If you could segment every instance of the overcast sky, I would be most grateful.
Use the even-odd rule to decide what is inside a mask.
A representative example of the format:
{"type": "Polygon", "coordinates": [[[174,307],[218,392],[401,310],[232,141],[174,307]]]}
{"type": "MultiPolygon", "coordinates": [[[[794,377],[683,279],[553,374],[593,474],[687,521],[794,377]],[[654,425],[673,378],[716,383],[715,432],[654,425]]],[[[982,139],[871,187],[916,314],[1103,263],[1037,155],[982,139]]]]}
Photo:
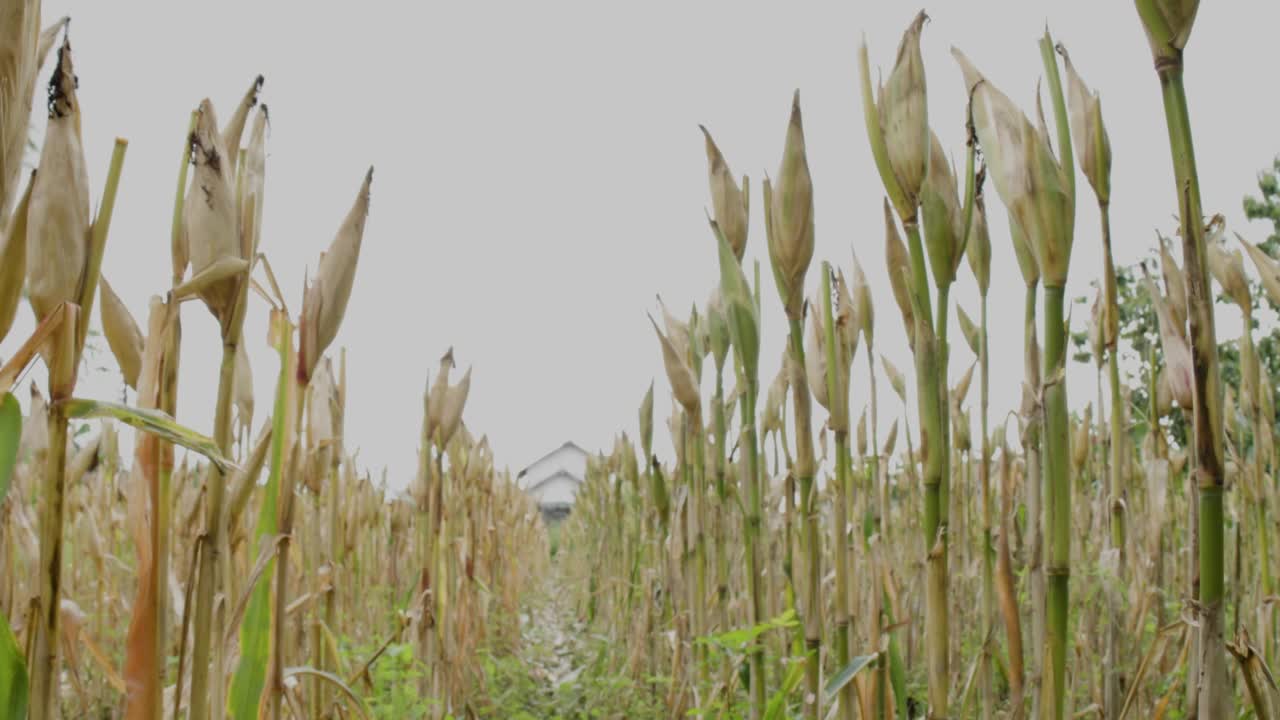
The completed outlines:
{"type": "MultiPolygon", "coordinates": [[[[369,164],[376,165],[372,204],[352,300],[334,348],[349,347],[348,443],[375,475],[386,465],[392,485],[403,486],[414,470],[424,384],[448,346],[475,372],[465,419],[474,432],[489,434],[499,463],[517,469],[570,438],[588,449],[607,448],[619,429],[635,434],[636,408],[651,378],[657,379],[658,450],[670,456],[662,420],[670,405],[659,349],[645,316],[659,292],[673,309],[703,303],[718,279],[715,251],[703,215],[709,196],[699,122],[709,126],[735,173],[758,179],[779,165],[792,90],[800,89],[815,193],[818,261],[826,259],[848,268],[853,244],[870,276],[877,313],[877,350],[905,369],[910,359],[883,268],[882,187],[870,159],[857,87],[856,51],[865,33],[873,65],[889,71],[897,42],[917,8],[886,0],[851,3],[658,2],[422,3],[115,3],[47,1],[46,21],[68,13],[84,112],[83,129],[95,205],[116,135],[130,142],[103,271],[141,322],[150,296],[167,289],[173,188],[189,112],[207,95],[225,119],[255,73],[267,77],[262,97],[271,109],[263,244],[294,313],[300,308],[303,276],[333,236],[369,164]]],[[[1171,232],[1176,205],[1158,84],[1133,3],[1104,0],[1048,2],[975,1],[934,6],[923,36],[932,125],[958,164],[963,162],[963,84],[948,47],[960,46],[991,81],[1028,109],[1042,68],[1036,42],[1047,21],[1088,83],[1100,91],[1113,149],[1113,231],[1117,263],[1132,263],[1153,246],[1155,228],[1171,232]]],[[[1259,241],[1268,228],[1244,221],[1240,198],[1256,190],[1256,174],[1280,149],[1280,95],[1268,89],[1280,3],[1205,2],[1190,42],[1186,72],[1206,213],[1224,212],[1230,228],[1259,241]]],[[[992,192],[992,416],[1015,405],[1022,372],[1022,284],[1010,249],[1002,208],[992,192]]],[[[201,304],[185,308],[179,419],[210,433],[220,351],[216,326],[201,304]]],[[[1080,178],[1069,296],[1086,294],[1101,265],[1097,215],[1088,185],[1080,178]]],[[[763,380],[776,372],[785,326],[769,272],[758,193],[753,199],[748,258],[765,262],[763,380]]],[[[265,341],[266,307],[257,303],[246,325],[262,424],[277,369],[265,341]]],[[[1077,364],[1068,378],[1073,407],[1097,396],[1093,372],[1077,364]]],[[[80,394],[119,397],[119,377],[103,371],[82,380],[80,394]]],[[[977,289],[965,268],[952,296],[976,317],[977,289]]],[[[854,367],[853,408],[867,401],[865,351],[854,367]]],[[[901,408],[881,380],[881,435],[901,408]]],[[[951,376],[957,378],[971,360],[955,325],[951,376]]],[[[0,353],[11,353],[32,325],[26,310],[0,353]]],[[[1234,337],[1240,323],[1223,312],[1218,335],[1234,337]]],[[[1076,308],[1077,327],[1087,321],[1087,308],[1076,308]]]]}

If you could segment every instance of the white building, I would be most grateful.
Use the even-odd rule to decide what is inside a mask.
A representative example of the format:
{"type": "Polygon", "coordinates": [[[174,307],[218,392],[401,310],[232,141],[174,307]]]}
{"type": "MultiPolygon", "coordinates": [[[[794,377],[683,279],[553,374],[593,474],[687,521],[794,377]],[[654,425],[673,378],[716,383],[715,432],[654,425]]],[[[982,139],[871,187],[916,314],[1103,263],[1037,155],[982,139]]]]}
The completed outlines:
{"type": "Polygon", "coordinates": [[[578,490],[584,481],[588,453],[570,440],[518,472],[517,484],[538,503],[546,520],[552,521],[561,519],[571,511],[578,490]]]}

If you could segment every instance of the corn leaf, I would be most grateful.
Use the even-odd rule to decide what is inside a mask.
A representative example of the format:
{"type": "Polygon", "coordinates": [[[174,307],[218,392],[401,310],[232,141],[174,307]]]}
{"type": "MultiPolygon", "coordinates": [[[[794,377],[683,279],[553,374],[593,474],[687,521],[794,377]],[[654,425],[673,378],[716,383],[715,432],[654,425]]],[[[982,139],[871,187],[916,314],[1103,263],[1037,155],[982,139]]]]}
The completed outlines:
{"type": "Polygon", "coordinates": [[[86,419],[95,418],[113,419],[205,456],[225,474],[239,469],[222,455],[213,439],[177,423],[172,417],[162,411],[138,408],[112,402],[79,398],[72,398],[64,404],[68,418],[86,419]]]}
{"type": "Polygon", "coordinates": [[[824,688],[824,698],[827,703],[833,702],[840,690],[852,680],[856,674],[878,657],[879,653],[859,656],[851,659],[849,663],[832,676],[824,688]]]}
{"type": "Polygon", "coordinates": [[[11,718],[20,720],[26,716],[28,697],[28,679],[22,652],[18,647],[5,615],[0,611],[0,707],[7,708],[11,718]]]}
{"type": "MultiPolygon", "coordinates": [[[[271,609],[271,583],[256,583],[253,588],[240,630],[240,659],[232,681],[229,702],[230,715],[237,720],[253,720],[257,718],[260,699],[263,692],[270,649],[271,609]]],[[[274,535],[278,532],[278,498],[284,461],[289,373],[289,333],[281,333],[279,350],[281,365],[276,392],[268,478],[254,533],[254,553],[260,556],[265,543],[275,543],[274,535]]],[[[273,555],[264,572],[267,577],[271,576],[275,561],[273,555]]]]}
{"type": "Polygon", "coordinates": [[[12,394],[6,392],[0,399],[0,504],[2,504],[7,494],[16,460],[22,425],[22,416],[18,402],[12,394]]]}

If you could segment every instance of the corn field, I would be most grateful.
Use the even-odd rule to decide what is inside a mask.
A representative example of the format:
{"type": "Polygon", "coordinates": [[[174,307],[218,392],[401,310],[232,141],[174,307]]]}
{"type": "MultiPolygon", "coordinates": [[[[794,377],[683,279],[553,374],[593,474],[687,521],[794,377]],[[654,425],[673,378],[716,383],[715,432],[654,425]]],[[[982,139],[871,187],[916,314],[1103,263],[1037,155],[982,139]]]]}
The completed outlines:
{"type": "Polygon", "coordinates": [[[1158,109],[1111,101],[1107,110],[1163,116],[1176,186],[1162,189],[1179,227],[1138,281],[1155,312],[1159,341],[1122,373],[1121,295],[1110,230],[1112,150],[1101,102],[1047,28],[1027,60],[1044,66],[1034,108],[1020,107],[1000,89],[1000,68],[980,68],[953,47],[955,67],[927,69],[934,81],[963,84],[967,106],[930,111],[923,53],[928,16],[921,10],[897,41],[863,39],[850,78],[869,146],[884,205],[845,258],[815,259],[815,195],[799,91],[793,96],[776,171],[750,182],[703,127],[709,201],[703,246],[682,260],[703,269],[709,300],[678,317],[664,303],[650,323],[669,389],[635,376],[639,407],[609,449],[591,455],[569,519],[553,525],[464,415],[473,374],[458,371],[453,347],[424,371],[417,471],[397,489],[363,465],[345,438],[347,397],[365,391],[337,341],[357,274],[375,173],[351,179],[356,194],[335,225],[292,308],[283,293],[269,259],[277,239],[266,235],[270,83],[258,75],[220,118],[210,98],[170,122],[178,170],[172,204],[169,283],[156,277],[146,315],[134,317],[102,271],[129,141],[116,140],[102,188],[89,187],[77,71],[66,18],[45,24],[39,0],[0,0],[0,582],[0,719],[529,718],[547,717],[870,718],[1280,718],[1275,502],[1280,483],[1274,386],[1254,340],[1261,296],[1280,306],[1280,261],[1202,208],[1184,63],[1199,0],[1135,0],[1163,103],[1158,109]],[[202,422],[178,423],[184,312],[211,314],[222,342],[214,414],[202,422]],[[1097,385],[1067,384],[1073,337],[1067,286],[1078,217],[1097,223],[1102,266],[1073,268],[1098,280],[1084,342],[1097,385]],[[500,675],[539,644],[530,613],[570,614],[578,671],[522,685],[500,675]],[[126,402],[84,396],[76,383],[99,336],[129,389],[126,402]],[[1016,334],[1021,320],[1024,377],[992,379],[989,334],[1016,334]],[[897,368],[875,345],[877,302],[881,325],[902,323],[912,366],[897,368]],[[253,388],[248,353],[269,356],[278,381],[267,395],[253,388]],[[988,307],[988,289],[1023,282],[1024,310],[988,307]],[[993,382],[1020,383],[1022,404],[1004,415],[989,402],[993,382]],[[973,316],[951,294],[966,274],[979,290],[973,316]],[[1227,340],[1239,351],[1239,378],[1222,373],[1218,348],[1227,340]],[[762,333],[766,303],[786,315],[785,337],[762,333]],[[33,112],[46,112],[47,125],[24,172],[33,112]],[[967,142],[948,149],[934,130],[959,119],[967,142]],[[1242,336],[1218,338],[1215,318],[1239,312],[1242,336]],[[243,332],[249,312],[269,316],[266,343],[243,332]],[[992,277],[993,254],[1014,256],[1019,276],[992,277]],[[603,691],[562,703],[587,672],[603,691]],[[32,333],[10,333],[23,306],[35,315],[32,333]],[[869,273],[887,276],[893,295],[873,298],[869,273]],[[780,357],[781,371],[762,378],[762,357],[780,357]],[[670,456],[655,447],[655,432],[670,434],[670,456]],[[560,597],[545,598],[547,576],[563,585],[560,597]],[[751,228],[751,205],[763,208],[764,228],[751,228]],[[873,84],[873,56],[888,69],[873,84]]]}

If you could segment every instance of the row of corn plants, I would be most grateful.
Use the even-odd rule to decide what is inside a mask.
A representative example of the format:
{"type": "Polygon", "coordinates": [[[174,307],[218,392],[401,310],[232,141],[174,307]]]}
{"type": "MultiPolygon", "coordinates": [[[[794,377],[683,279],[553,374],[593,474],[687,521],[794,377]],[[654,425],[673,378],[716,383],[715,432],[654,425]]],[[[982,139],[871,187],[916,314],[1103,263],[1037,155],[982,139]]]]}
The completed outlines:
{"type": "Polygon", "coordinates": [[[519,646],[518,601],[546,567],[546,536],[536,507],[497,464],[485,437],[475,437],[462,420],[471,374],[451,384],[452,350],[446,355],[426,394],[419,473],[399,495],[360,469],[343,433],[348,393],[345,352],[330,357],[352,290],[369,208],[372,168],[362,179],[351,207],[308,279],[296,315],[279,292],[263,234],[269,118],[258,76],[222,125],[209,99],[175,122],[175,149],[181,149],[170,242],[173,276],[159,283],[140,324],[100,272],[128,143],[117,140],[96,213],[91,213],[77,79],[65,19],[41,30],[39,1],[5,2],[0,74],[0,342],[9,334],[20,306],[29,303],[37,324],[29,338],[13,338],[0,371],[0,712],[4,718],[125,717],[129,720],[387,716],[375,669],[391,647],[413,647],[412,691],[422,695],[421,717],[469,717],[486,710],[482,655],[519,646]],[[178,423],[182,310],[211,312],[223,342],[214,417],[178,423]],[[100,327],[132,400],[121,404],[76,396],[76,378],[84,360],[96,300],[100,327]],[[30,180],[20,178],[38,72],[52,53],[46,132],[30,180]],[[270,349],[279,367],[269,415],[256,418],[248,352],[270,349]],[[23,404],[11,393],[39,358],[49,373],[23,404]],[[266,346],[243,334],[246,315],[266,311],[270,319],[266,346]],[[120,432],[133,432],[131,458],[120,452],[120,432]]]}
{"type": "Polygon", "coordinates": [[[874,242],[856,239],[853,258],[815,263],[815,207],[799,95],[793,99],[778,171],[754,194],[704,127],[710,194],[709,301],[678,317],[662,306],[662,323],[652,320],[671,394],[671,458],[654,454],[654,387],[641,402],[638,428],[592,460],[574,513],[561,532],[562,562],[583,617],[618,643],[615,663],[677,716],[774,718],[1235,717],[1235,708],[1277,717],[1275,578],[1275,387],[1253,344],[1255,304],[1242,248],[1272,302],[1280,302],[1280,263],[1243,238],[1229,243],[1222,216],[1206,217],[1201,205],[1182,63],[1199,4],[1194,0],[1135,0],[1164,100],[1150,121],[1167,125],[1179,222],[1177,245],[1158,244],[1160,278],[1143,277],[1142,291],[1156,311],[1160,341],[1123,366],[1118,281],[1111,239],[1111,148],[1099,100],[1046,29],[1036,48],[1045,76],[1032,114],[1023,111],[959,50],[952,49],[969,103],[962,112],[930,113],[922,51],[925,13],[911,20],[883,82],[873,87],[868,46],[859,49],[858,78],[868,140],[884,192],[884,266],[914,362],[909,374],[874,352],[874,306],[861,260],[880,253],[874,242]],[[988,306],[992,253],[1014,253],[1025,288],[1023,400],[1007,420],[989,409],[988,306]],[[1068,283],[1077,214],[1077,167],[1092,190],[1103,265],[1076,269],[1099,279],[1087,335],[1098,386],[1068,390],[1068,283]],[[1220,376],[1214,307],[1215,283],[1243,318],[1240,382],[1228,385],[1220,376]],[[746,260],[752,203],[763,206],[763,234],[776,297],[746,260]],[[972,316],[952,300],[951,289],[967,266],[978,287],[979,310],[972,316]],[[759,319],[765,302],[781,303],[788,333],[765,344],[759,319]],[[963,122],[966,146],[948,150],[934,131],[939,116],[963,122]],[[997,198],[1007,210],[1008,232],[988,224],[988,204],[997,198]],[[760,378],[760,357],[781,353],[777,377],[760,378]],[[857,366],[869,374],[868,396],[852,393],[857,366]],[[881,378],[894,390],[885,408],[875,394],[881,378]],[[1171,434],[1179,415],[1190,431],[1180,442],[1171,434]],[[884,410],[893,421],[883,438],[877,420],[884,410]],[[948,337],[954,313],[964,344],[948,337]]]}

